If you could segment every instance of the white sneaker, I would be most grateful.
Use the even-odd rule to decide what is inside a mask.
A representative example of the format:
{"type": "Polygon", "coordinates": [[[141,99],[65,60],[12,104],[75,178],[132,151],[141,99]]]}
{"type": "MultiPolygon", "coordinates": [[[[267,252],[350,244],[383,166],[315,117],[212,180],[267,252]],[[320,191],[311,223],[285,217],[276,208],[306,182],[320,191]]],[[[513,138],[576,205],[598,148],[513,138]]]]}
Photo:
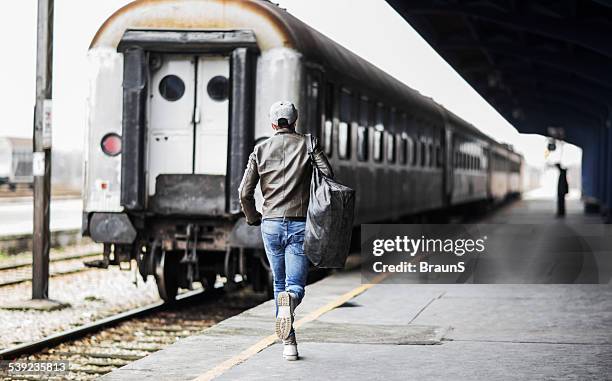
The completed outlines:
{"type": "Polygon", "coordinates": [[[291,293],[287,292],[282,292],[278,294],[277,302],[278,308],[278,313],[276,319],[275,326],[275,330],[278,337],[282,340],[286,340],[288,339],[293,327],[292,325],[294,320],[294,299],[291,293]]]}
{"type": "Polygon", "coordinates": [[[298,356],[297,343],[295,336],[295,333],[288,338],[289,339],[283,340],[283,359],[290,361],[293,361],[298,360],[298,356]]]}

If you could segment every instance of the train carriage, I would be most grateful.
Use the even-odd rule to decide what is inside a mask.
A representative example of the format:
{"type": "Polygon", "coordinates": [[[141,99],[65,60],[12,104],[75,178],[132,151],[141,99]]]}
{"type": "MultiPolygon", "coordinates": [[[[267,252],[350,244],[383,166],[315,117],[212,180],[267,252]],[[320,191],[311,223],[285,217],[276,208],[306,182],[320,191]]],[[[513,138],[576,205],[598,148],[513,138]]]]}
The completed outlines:
{"type": "Polygon", "coordinates": [[[87,127],[88,147],[85,170],[83,232],[104,245],[105,259],[100,266],[135,260],[144,279],[153,274],[163,299],[174,299],[178,287],[190,287],[195,280],[211,286],[218,274],[232,281],[239,275],[259,289],[269,284],[269,275],[258,229],[246,227],[239,208],[238,187],[249,155],[255,143],[272,135],[267,116],[268,107],[277,100],[291,100],[299,107],[298,131],[317,135],[340,181],[357,190],[356,223],[398,219],[403,216],[446,210],[456,205],[490,200],[491,179],[488,163],[495,142],[458,117],[311,28],[271,2],[232,0],[138,0],[119,10],[102,25],[92,42],[88,54],[91,73],[87,127]]]}

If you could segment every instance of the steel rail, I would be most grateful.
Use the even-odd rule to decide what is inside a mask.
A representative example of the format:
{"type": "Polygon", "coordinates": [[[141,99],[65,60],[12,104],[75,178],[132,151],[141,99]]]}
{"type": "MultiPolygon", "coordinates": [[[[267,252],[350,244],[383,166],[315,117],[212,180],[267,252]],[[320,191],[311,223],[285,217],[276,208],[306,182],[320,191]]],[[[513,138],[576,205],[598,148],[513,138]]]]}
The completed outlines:
{"type": "Polygon", "coordinates": [[[160,301],[146,306],[140,307],[98,320],[73,329],[68,330],[31,342],[22,344],[8,349],[0,350],[0,359],[5,360],[13,359],[23,355],[27,355],[73,340],[81,338],[90,333],[99,331],[104,328],[115,325],[121,322],[167,309],[186,305],[195,301],[208,301],[219,297],[225,292],[221,289],[213,289],[208,291],[204,290],[198,290],[186,292],[177,296],[176,300],[172,303],[167,303],[160,301]]]}

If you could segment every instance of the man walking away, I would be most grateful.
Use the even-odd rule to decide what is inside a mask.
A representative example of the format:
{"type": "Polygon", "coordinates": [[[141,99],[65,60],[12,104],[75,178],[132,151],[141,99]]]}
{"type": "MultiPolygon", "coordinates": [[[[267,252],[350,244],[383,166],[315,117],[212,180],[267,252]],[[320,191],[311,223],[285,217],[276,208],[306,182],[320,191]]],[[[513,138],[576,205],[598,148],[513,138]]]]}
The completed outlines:
{"type": "MultiPolygon", "coordinates": [[[[293,327],[294,310],[304,297],[309,262],[303,251],[306,218],[309,201],[309,191],[312,173],[312,166],[308,150],[308,136],[295,132],[295,125],[299,114],[294,105],[286,100],[272,104],[269,115],[274,135],[256,146],[251,154],[239,189],[240,203],[248,224],[256,226],[261,225],[262,236],[268,260],[273,274],[276,309],[276,318],[275,329],[278,336],[283,342],[283,359],[292,360],[298,359],[297,344],[293,327]],[[262,214],[256,210],[254,193],[258,180],[264,200],[262,214]]],[[[333,177],[333,173],[328,161],[321,149],[316,144],[312,147],[314,164],[328,177],[333,177]]]]}
{"type": "Polygon", "coordinates": [[[559,175],[557,191],[557,217],[564,217],[566,213],[565,208],[565,196],[568,192],[567,169],[563,168],[560,163],[557,163],[556,166],[559,170],[559,175]]]}

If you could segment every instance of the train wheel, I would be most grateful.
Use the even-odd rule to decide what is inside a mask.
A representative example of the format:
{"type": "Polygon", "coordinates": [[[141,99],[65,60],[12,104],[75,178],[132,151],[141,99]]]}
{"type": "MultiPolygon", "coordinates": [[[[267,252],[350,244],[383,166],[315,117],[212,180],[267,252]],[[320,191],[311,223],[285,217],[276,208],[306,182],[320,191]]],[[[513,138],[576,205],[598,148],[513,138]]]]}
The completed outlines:
{"type": "Polygon", "coordinates": [[[171,302],[175,300],[178,290],[178,279],[179,257],[176,255],[172,255],[161,249],[158,249],[155,254],[155,275],[159,296],[166,302],[171,302]]]}
{"type": "Polygon", "coordinates": [[[216,281],[217,273],[213,271],[207,271],[201,274],[202,281],[203,279],[205,283],[205,288],[210,290],[213,289],[216,281]]]}

